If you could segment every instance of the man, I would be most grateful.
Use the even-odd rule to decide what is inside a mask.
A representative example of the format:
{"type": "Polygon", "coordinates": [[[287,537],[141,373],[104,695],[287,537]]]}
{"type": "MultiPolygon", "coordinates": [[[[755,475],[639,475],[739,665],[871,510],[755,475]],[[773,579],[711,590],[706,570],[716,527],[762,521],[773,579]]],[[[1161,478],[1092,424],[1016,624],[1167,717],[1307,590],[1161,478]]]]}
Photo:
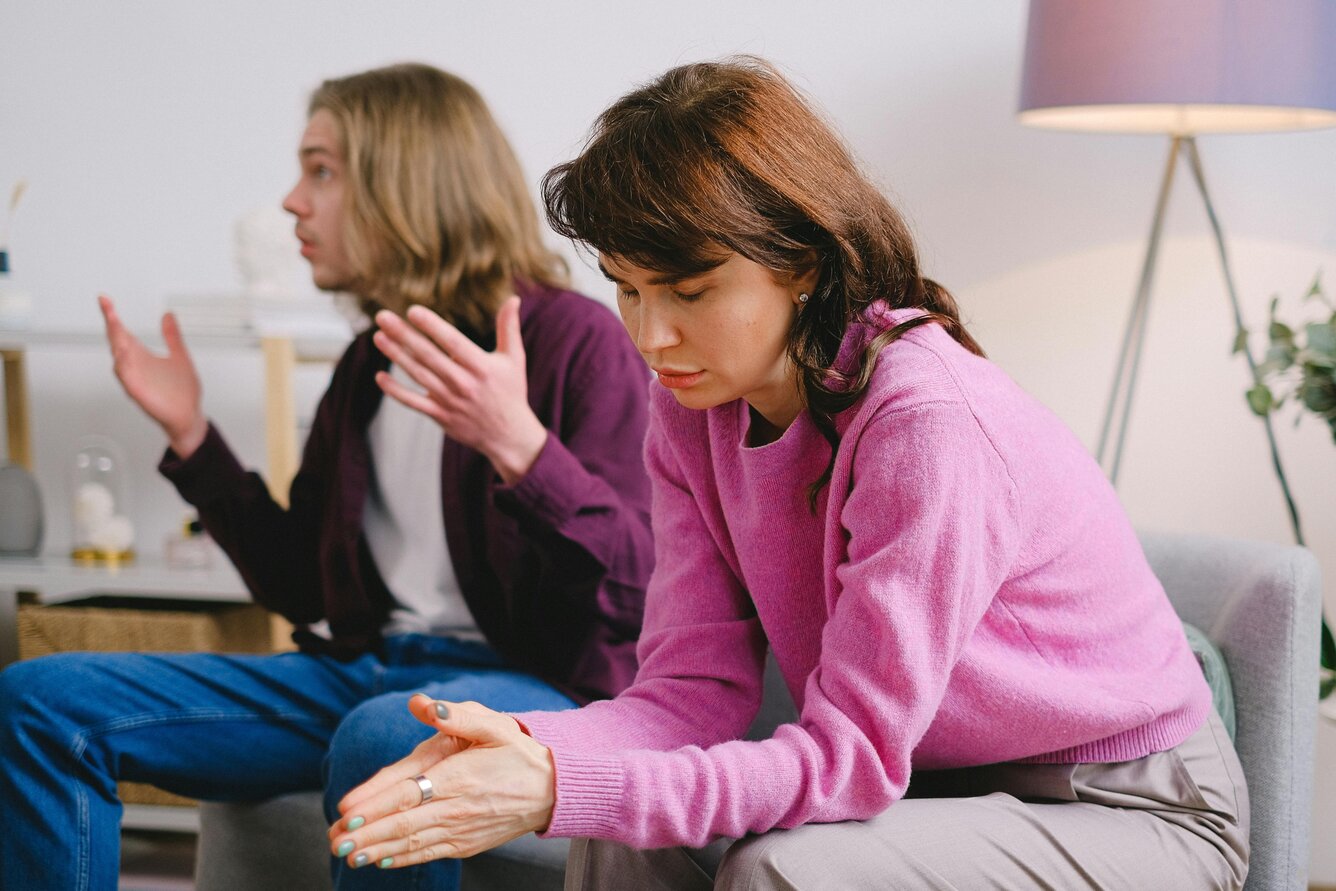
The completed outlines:
{"type": "MultiPolygon", "coordinates": [[[[203,800],[254,799],[324,786],[328,804],[431,734],[405,708],[413,691],[452,701],[477,700],[499,710],[563,708],[614,695],[630,682],[652,552],[648,522],[648,485],[640,456],[646,416],[646,371],[612,312],[563,288],[564,264],[542,245],[537,217],[513,153],[476,91],[462,80],[425,65],[402,65],[325,82],[314,94],[298,152],[302,175],[285,201],[318,288],[355,293],[377,326],[395,326],[410,346],[396,349],[374,328],[356,338],[338,364],[317,412],[286,509],[272,501],[259,475],[244,471],[203,411],[200,382],[173,317],[162,320],[167,356],[152,355],[123,327],[109,298],[100,299],[118,377],[130,397],[165,431],[169,448],[160,466],[239,569],[256,601],[293,621],[300,652],[273,656],[69,654],[19,663],[0,675],[0,807],[7,818],[0,849],[4,888],[115,888],[118,862],[118,780],[138,780],[203,800]]],[[[414,887],[454,888],[459,880],[457,860],[399,871],[357,870],[335,860],[337,887],[415,881],[414,887]]]]}

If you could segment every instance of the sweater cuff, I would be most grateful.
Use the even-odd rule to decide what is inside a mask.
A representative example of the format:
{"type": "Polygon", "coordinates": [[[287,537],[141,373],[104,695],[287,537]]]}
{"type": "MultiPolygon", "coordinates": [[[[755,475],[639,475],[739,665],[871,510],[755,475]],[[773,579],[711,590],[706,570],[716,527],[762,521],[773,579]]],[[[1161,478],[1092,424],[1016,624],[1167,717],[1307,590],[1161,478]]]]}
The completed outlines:
{"type": "Polygon", "coordinates": [[[553,750],[553,759],[556,775],[556,797],[551,824],[540,836],[544,838],[571,837],[613,838],[625,822],[621,809],[624,784],[624,772],[620,757],[607,755],[583,756],[553,750]]]}
{"type": "Polygon", "coordinates": [[[547,440],[531,468],[521,479],[512,485],[499,486],[495,491],[497,505],[511,514],[524,513],[537,518],[555,529],[560,529],[577,513],[582,503],[582,492],[588,472],[580,462],[560,441],[552,432],[548,431],[547,440]]]}
{"type": "Polygon", "coordinates": [[[170,447],[166,449],[158,467],[159,471],[171,482],[186,501],[195,505],[208,502],[235,492],[240,478],[246,473],[214,425],[210,421],[204,441],[187,459],[180,458],[170,447]]]}

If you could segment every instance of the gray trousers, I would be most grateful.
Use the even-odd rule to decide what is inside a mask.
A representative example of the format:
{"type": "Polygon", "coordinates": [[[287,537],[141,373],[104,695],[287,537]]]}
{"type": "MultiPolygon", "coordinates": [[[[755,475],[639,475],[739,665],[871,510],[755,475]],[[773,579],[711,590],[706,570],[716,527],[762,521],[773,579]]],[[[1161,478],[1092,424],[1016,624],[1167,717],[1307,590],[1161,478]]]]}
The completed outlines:
{"type": "Polygon", "coordinates": [[[951,889],[957,891],[997,888],[1099,889],[1239,889],[1246,875],[1248,856],[1248,798],[1241,765],[1219,718],[1213,711],[1207,723],[1178,747],[1129,762],[1056,765],[1007,764],[948,771],[915,773],[907,797],[868,821],[805,825],[734,840],[722,839],[703,849],[676,848],[639,850],[604,840],[575,839],[567,864],[566,889],[730,889],[951,889]]]}

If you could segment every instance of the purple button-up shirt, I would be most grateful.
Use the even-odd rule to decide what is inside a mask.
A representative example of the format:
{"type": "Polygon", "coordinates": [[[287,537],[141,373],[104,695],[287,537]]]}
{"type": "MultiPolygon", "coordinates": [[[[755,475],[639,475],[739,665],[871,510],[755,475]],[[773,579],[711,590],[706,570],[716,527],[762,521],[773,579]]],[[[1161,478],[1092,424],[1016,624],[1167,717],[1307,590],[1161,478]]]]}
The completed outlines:
{"type": "MultiPolygon", "coordinates": [[[[512,665],[549,681],[580,701],[613,696],[632,681],[646,585],[654,561],[649,522],[649,488],[641,454],[647,414],[647,369],[611,311],[574,292],[528,286],[519,288],[530,405],[549,431],[545,446],[525,478],[507,487],[483,455],[446,437],[442,454],[442,507],[449,553],[465,600],[486,640],[512,665]]],[[[260,475],[245,471],[213,426],[199,449],[184,462],[169,450],[160,467],[236,565],[256,601],[298,625],[295,639],[303,650],[348,658],[376,648],[393,600],[375,566],[362,531],[362,512],[369,488],[370,455],[366,432],[383,396],[373,376],[390,365],[365,332],[356,338],[342,357],[317,410],[286,510],[272,500],[260,475]],[[327,619],[333,636],[327,642],[302,626],[327,619]]]]}

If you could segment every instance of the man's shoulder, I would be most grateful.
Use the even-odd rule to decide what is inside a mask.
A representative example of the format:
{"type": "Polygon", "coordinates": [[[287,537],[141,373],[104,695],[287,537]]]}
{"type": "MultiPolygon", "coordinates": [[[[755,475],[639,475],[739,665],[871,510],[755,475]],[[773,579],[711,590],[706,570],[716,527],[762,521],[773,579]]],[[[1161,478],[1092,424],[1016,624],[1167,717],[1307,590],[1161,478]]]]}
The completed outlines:
{"type": "Polygon", "coordinates": [[[527,350],[567,354],[588,349],[629,346],[629,340],[618,317],[607,306],[592,298],[570,289],[536,285],[530,285],[521,289],[521,325],[527,350]]]}

